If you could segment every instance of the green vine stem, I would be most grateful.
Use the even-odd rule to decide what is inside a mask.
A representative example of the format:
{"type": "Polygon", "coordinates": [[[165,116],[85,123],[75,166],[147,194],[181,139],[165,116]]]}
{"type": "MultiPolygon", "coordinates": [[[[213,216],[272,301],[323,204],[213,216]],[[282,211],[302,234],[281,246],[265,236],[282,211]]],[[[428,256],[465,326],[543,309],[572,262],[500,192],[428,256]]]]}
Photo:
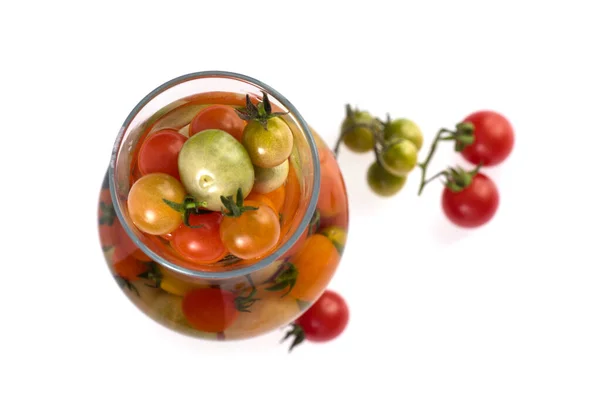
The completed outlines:
{"type": "Polygon", "coordinates": [[[418,164],[418,165],[421,170],[421,178],[418,193],[419,197],[428,183],[441,176],[445,176],[449,171],[443,171],[436,174],[429,178],[427,178],[427,169],[437,148],[439,142],[444,141],[455,141],[454,151],[458,152],[462,151],[467,146],[473,143],[474,139],[474,128],[471,122],[464,122],[456,125],[456,130],[454,131],[444,128],[440,129],[436,135],[434,140],[432,143],[426,158],[423,162],[418,164]]]}
{"type": "Polygon", "coordinates": [[[257,293],[257,290],[250,275],[245,275],[251,287],[251,290],[249,294],[245,296],[240,295],[235,298],[234,302],[237,310],[241,312],[250,312],[250,308],[254,303],[260,299],[255,297],[257,293]]]}

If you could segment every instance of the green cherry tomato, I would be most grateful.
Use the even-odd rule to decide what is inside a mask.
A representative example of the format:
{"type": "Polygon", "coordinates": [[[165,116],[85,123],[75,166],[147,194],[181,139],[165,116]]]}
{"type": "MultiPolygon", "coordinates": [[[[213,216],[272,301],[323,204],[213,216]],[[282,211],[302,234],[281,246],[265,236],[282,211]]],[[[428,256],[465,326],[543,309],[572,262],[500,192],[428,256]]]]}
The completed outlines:
{"type": "Polygon", "coordinates": [[[383,167],[390,173],[397,176],[404,176],[413,170],[417,163],[418,149],[410,140],[401,139],[400,141],[386,146],[381,153],[381,159],[383,167]]]}
{"type": "Polygon", "coordinates": [[[417,147],[417,151],[421,149],[423,142],[423,135],[420,128],[413,121],[403,118],[399,119],[396,119],[386,124],[384,128],[384,139],[387,141],[392,141],[396,139],[406,139],[412,142],[417,147]]]}
{"type": "Polygon", "coordinates": [[[395,194],[400,191],[405,184],[406,180],[406,176],[400,177],[391,174],[376,162],[375,162],[368,168],[367,179],[369,186],[373,192],[380,196],[385,197],[393,196],[395,194]]]}
{"type": "Polygon", "coordinates": [[[266,130],[259,121],[253,120],[248,123],[244,129],[242,137],[242,143],[249,155],[253,165],[263,168],[270,168],[275,167],[281,164],[290,156],[293,146],[293,135],[287,124],[280,117],[272,117],[267,120],[267,125],[266,130]]]}
{"type": "Polygon", "coordinates": [[[374,138],[372,131],[365,127],[356,126],[352,128],[353,125],[362,124],[370,124],[373,122],[373,118],[367,111],[359,111],[354,113],[354,119],[346,118],[343,122],[341,128],[343,132],[350,128],[350,131],[344,136],[343,143],[352,151],[359,153],[363,153],[373,150],[374,138]]]}
{"type": "Polygon", "coordinates": [[[188,192],[198,201],[207,201],[207,209],[220,212],[222,205],[220,196],[235,196],[240,187],[245,198],[252,189],[254,181],[254,169],[247,152],[244,148],[233,136],[222,130],[216,129],[208,129],[195,134],[187,140],[181,149],[178,159],[178,166],[182,184],[188,192]]]}
{"type": "Polygon", "coordinates": [[[255,179],[253,191],[260,193],[270,193],[283,185],[287,178],[289,170],[289,162],[287,159],[281,164],[271,168],[254,167],[255,179]]]}

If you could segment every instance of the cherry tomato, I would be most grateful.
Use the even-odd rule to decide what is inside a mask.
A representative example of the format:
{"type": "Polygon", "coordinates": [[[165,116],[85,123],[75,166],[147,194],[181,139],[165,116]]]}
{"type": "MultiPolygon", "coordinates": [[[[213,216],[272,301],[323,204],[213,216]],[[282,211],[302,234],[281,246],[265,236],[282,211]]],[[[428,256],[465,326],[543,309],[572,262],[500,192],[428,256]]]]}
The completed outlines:
{"type": "Polygon", "coordinates": [[[314,342],[323,342],[331,340],[339,336],[345,329],[349,320],[349,309],[344,299],[337,293],[327,289],[316,302],[305,312],[297,319],[296,324],[300,326],[304,332],[306,340],[314,342]]]}
{"type": "Polygon", "coordinates": [[[320,231],[319,233],[327,237],[334,245],[338,250],[339,253],[342,254],[346,243],[347,237],[347,231],[341,227],[335,226],[328,226],[320,231]]]}
{"type": "Polygon", "coordinates": [[[137,247],[117,220],[114,230],[114,236],[115,246],[113,256],[113,261],[117,262],[131,255],[135,258],[141,261],[146,262],[151,261],[150,257],[145,254],[141,249],[137,247]]]}
{"type": "Polygon", "coordinates": [[[275,205],[274,204],[269,197],[268,197],[264,194],[257,193],[255,192],[251,192],[245,199],[245,201],[252,201],[265,204],[266,205],[270,207],[273,211],[278,212],[275,205]]]}
{"type": "Polygon", "coordinates": [[[485,175],[481,173],[477,173],[473,178],[470,185],[458,192],[454,192],[446,187],[443,192],[442,197],[442,207],[445,214],[451,222],[459,226],[467,228],[472,228],[480,226],[488,222],[495,214],[499,205],[499,194],[495,183],[485,175]]]}
{"type": "Polygon", "coordinates": [[[328,152],[321,164],[321,181],[317,207],[322,218],[328,218],[339,214],[347,210],[347,196],[344,182],[336,161],[332,153],[328,152]]]}
{"type": "Polygon", "coordinates": [[[413,121],[403,118],[397,119],[385,124],[384,129],[384,139],[389,142],[399,139],[406,139],[413,143],[419,151],[421,149],[423,142],[423,135],[420,128],[413,121]]]}
{"type": "Polygon", "coordinates": [[[221,223],[220,232],[220,236],[223,243],[230,253],[242,259],[252,259],[264,256],[272,250],[278,242],[280,231],[280,227],[279,218],[272,208],[264,204],[253,201],[245,201],[243,206],[258,207],[254,210],[245,211],[238,217],[224,217],[221,223]]]}
{"type": "Polygon", "coordinates": [[[342,132],[348,130],[343,139],[343,143],[352,151],[359,153],[363,153],[373,150],[374,138],[372,131],[367,127],[357,125],[359,124],[363,124],[367,125],[373,123],[373,118],[367,111],[352,111],[352,117],[347,116],[343,122],[341,128],[342,132]]]}
{"type": "Polygon", "coordinates": [[[129,281],[134,281],[139,279],[139,275],[147,271],[148,268],[147,265],[130,255],[113,263],[113,268],[117,275],[129,281]]]}
{"type": "Polygon", "coordinates": [[[185,317],[189,324],[195,329],[206,332],[221,332],[228,328],[236,319],[239,313],[235,305],[235,296],[233,293],[216,288],[200,288],[188,292],[184,297],[182,303],[182,310],[185,317]]]}
{"type": "Polygon", "coordinates": [[[411,141],[404,139],[400,139],[400,141],[389,145],[384,148],[381,154],[382,165],[387,172],[396,176],[405,176],[414,169],[417,164],[417,157],[418,149],[411,141]]]}
{"type": "Polygon", "coordinates": [[[138,167],[142,175],[146,175],[152,173],[165,173],[179,180],[178,159],[179,153],[187,138],[174,129],[163,129],[150,135],[143,143],[138,154],[138,167]]]}
{"type": "Polygon", "coordinates": [[[471,122],[474,127],[474,142],[463,149],[461,153],[465,159],[474,164],[481,164],[485,166],[494,166],[504,161],[510,154],[514,146],[514,131],[509,121],[501,114],[491,111],[481,111],[471,114],[463,120],[466,122],[471,122]]]}
{"type": "Polygon", "coordinates": [[[178,228],[182,221],[182,215],[164,202],[163,199],[182,204],[186,193],[181,183],[172,176],[162,173],[152,173],[142,177],[133,184],[129,191],[127,203],[129,214],[135,226],[143,232],[154,235],[163,235],[171,232],[178,228]]]}
{"type": "Polygon", "coordinates": [[[189,135],[191,137],[196,133],[208,129],[219,129],[228,133],[234,137],[239,141],[241,141],[242,134],[246,124],[236,113],[232,107],[224,105],[212,105],[200,111],[191,121],[189,135]]]}
{"type": "Polygon", "coordinates": [[[290,258],[289,262],[297,269],[298,273],[294,284],[289,294],[291,296],[304,301],[314,301],[324,290],[331,279],[340,261],[340,256],[335,246],[325,235],[315,234],[307,238],[299,249],[297,253],[290,258]]]}
{"type": "Polygon", "coordinates": [[[289,170],[287,181],[285,185],[285,198],[280,212],[282,215],[282,231],[286,234],[294,221],[294,217],[299,205],[301,193],[300,183],[295,169],[292,166],[289,170]]]}
{"type": "Polygon", "coordinates": [[[227,254],[227,250],[221,240],[219,232],[220,224],[223,217],[221,213],[213,212],[213,213],[197,215],[190,215],[188,223],[192,226],[200,226],[194,228],[182,225],[172,233],[171,246],[183,257],[193,262],[207,264],[217,262],[227,254]]]}
{"type": "Polygon", "coordinates": [[[275,210],[278,214],[282,209],[283,205],[285,201],[286,194],[285,185],[281,185],[280,187],[273,191],[268,193],[265,193],[264,196],[268,198],[271,201],[275,208],[275,210]]]}
{"type": "Polygon", "coordinates": [[[252,190],[261,193],[268,193],[273,191],[282,186],[286,180],[289,172],[289,162],[287,159],[281,164],[271,168],[262,168],[254,165],[254,172],[255,178],[254,185],[252,190]]]}
{"type": "Polygon", "coordinates": [[[293,146],[293,135],[288,125],[280,117],[272,117],[267,120],[267,125],[266,130],[259,121],[253,120],[246,125],[242,138],[242,142],[248,153],[253,165],[263,168],[271,168],[282,164],[290,156],[293,146]]]}
{"type": "Polygon", "coordinates": [[[387,171],[377,162],[373,162],[369,168],[367,174],[367,179],[369,186],[374,193],[384,197],[392,196],[401,190],[405,184],[407,177],[405,176],[396,176],[391,174],[387,171]]]}

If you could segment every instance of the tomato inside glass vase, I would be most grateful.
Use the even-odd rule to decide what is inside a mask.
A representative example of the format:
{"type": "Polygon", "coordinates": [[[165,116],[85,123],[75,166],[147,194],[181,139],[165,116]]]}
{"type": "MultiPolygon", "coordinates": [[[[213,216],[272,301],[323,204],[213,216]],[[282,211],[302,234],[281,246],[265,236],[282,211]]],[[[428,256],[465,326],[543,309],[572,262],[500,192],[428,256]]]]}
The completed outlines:
{"type": "Polygon", "coordinates": [[[348,229],[348,201],[344,182],[334,155],[288,100],[272,88],[250,77],[226,72],[208,72],[186,75],[165,83],[145,97],[128,116],[117,138],[98,201],[98,223],[101,245],[109,271],[126,296],[143,312],[161,325],[180,333],[199,338],[225,340],[246,339],[270,332],[293,321],[323,293],[340,264],[348,229]]]}

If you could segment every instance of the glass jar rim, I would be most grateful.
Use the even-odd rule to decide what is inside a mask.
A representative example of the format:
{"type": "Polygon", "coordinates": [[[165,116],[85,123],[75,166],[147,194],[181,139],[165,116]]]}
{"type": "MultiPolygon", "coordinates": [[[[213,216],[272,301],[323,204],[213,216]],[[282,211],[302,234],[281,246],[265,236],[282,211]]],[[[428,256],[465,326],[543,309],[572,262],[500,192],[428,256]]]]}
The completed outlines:
{"type": "Polygon", "coordinates": [[[115,212],[126,233],[136,246],[142,250],[146,255],[163,266],[173,271],[193,278],[210,279],[225,279],[243,276],[260,270],[267,267],[281,258],[298,240],[308,226],[316,209],[320,187],[320,166],[317,146],[310,129],[308,125],[293,104],[277,91],[270,86],[258,80],[242,74],[224,71],[212,70],[191,73],[179,76],[164,83],[153,90],[142,99],[138,103],[129,114],[122,125],[116,139],[112,152],[108,171],[110,195],[115,206],[115,212]],[[147,247],[132,230],[123,215],[120,204],[117,200],[115,167],[122,141],[129,126],[137,114],[154,98],[163,92],[179,84],[199,78],[226,78],[246,82],[264,90],[294,114],[307,140],[313,164],[314,175],[311,195],[306,210],[300,222],[292,236],[276,249],[273,253],[257,262],[242,268],[227,271],[213,272],[195,270],[183,267],[167,260],[147,247]]]}

